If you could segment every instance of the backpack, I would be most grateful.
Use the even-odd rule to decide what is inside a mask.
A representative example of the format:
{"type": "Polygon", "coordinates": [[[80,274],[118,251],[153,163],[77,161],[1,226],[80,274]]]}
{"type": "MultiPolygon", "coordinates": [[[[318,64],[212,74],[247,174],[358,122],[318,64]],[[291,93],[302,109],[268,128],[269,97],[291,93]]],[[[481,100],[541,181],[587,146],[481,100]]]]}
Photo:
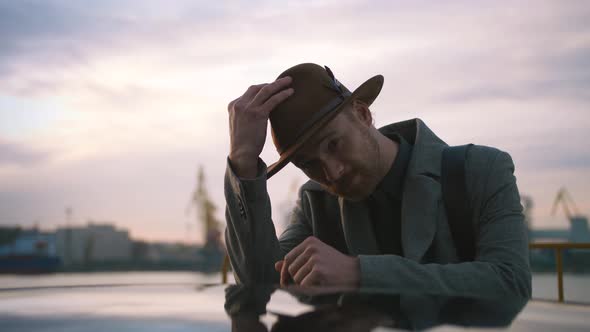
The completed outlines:
{"type": "Polygon", "coordinates": [[[471,261],[475,260],[476,249],[475,248],[475,231],[472,221],[472,209],[467,192],[465,176],[465,164],[467,151],[473,144],[449,147],[443,149],[441,169],[441,183],[443,199],[449,226],[457,251],[458,256],[461,261],[471,261]]]}

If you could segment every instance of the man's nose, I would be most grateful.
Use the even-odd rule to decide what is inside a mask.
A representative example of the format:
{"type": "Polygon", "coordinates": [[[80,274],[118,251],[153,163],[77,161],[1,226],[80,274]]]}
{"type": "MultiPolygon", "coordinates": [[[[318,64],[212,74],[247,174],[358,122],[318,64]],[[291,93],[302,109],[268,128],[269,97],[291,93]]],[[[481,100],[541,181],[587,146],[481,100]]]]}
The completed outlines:
{"type": "Polygon", "coordinates": [[[326,180],[330,182],[334,182],[340,179],[343,174],[344,170],[343,164],[339,161],[333,158],[326,158],[328,159],[324,160],[323,167],[324,173],[326,180]]]}

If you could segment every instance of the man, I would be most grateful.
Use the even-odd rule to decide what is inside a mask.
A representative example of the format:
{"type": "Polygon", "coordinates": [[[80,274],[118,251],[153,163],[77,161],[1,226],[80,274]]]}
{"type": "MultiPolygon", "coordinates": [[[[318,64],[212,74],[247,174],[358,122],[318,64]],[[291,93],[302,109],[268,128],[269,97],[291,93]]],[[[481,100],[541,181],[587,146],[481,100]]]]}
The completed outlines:
{"type": "Polygon", "coordinates": [[[467,152],[465,166],[465,179],[476,242],[476,255],[472,261],[461,261],[451,234],[441,191],[441,155],[446,146],[420,119],[391,124],[380,129],[375,129],[369,107],[381,90],[384,78],[380,75],[370,78],[352,93],[336,80],[330,69],[313,64],[301,64],[284,71],[274,83],[253,86],[228,106],[230,125],[230,150],[225,180],[226,212],[226,242],[237,281],[241,283],[272,282],[384,289],[395,291],[418,290],[422,292],[459,296],[517,294],[529,297],[531,293],[531,279],[528,258],[528,245],[519,194],[513,174],[514,166],[509,155],[494,148],[473,145],[467,152]],[[300,188],[298,201],[290,224],[278,240],[271,219],[271,207],[266,188],[268,179],[288,163],[292,162],[311,179],[300,188]],[[280,160],[267,168],[259,156],[263,148],[269,120],[272,128],[273,141],[280,155],[280,160]]]}

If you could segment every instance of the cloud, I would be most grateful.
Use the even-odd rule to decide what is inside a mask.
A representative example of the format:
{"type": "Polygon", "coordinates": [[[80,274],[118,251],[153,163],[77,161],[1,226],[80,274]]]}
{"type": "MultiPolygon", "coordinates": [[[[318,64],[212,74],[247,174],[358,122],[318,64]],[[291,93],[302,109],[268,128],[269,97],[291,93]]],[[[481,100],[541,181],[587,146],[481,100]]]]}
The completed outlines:
{"type": "Polygon", "coordinates": [[[117,36],[117,32],[125,31],[125,21],[114,17],[97,16],[95,11],[90,11],[86,8],[79,8],[65,1],[23,1],[19,2],[1,2],[0,7],[0,40],[3,46],[1,53],[2,65],[18,63],[23,60],[42,66],[53,65],[57,66],[83,62],[90,45],[94,46],[89,50],[98,50],[101,43],[109,43],[109,36],[117,36]]]}
{"type": "Polygon", "coordinates": [[[0,43],[3,47],[0,51],[0,71],[4,77],[2,86],[13,93],[32,96],[45,94],[60,93],[79,82],[84,82],[87,71],[97,67],[105,57],[128,57],[131,63],[151,54],[157,49],[164,55],[168,46],[177,46],[179,36],[183,37],[190,32],[194,37],[207,32],[197,27],[207,24],[209,19],[215,19],[214,10],[207,11],[207,6],[200,7],[197,20],[178,20],[184,15],[194,14],[197,8],[192,8],[184,1],[177,1],[186,11],[176,10],[174,5],[163,5],[156,2],[130,2],[122,3],[111,1],[95,3],[59,1],[0,2],[0,43]]]}
{"type": "MultiPolygon", "coordinates": [[[[537,50],[545,55],[537,55],[538,59],[532,61],[535,74],[525,79],[513,80],[510,74],[515,68],[526,64],[514,63],[505,67],[496,75],[482,82],[478,82],[471,86],[466,86],[456,89],[461,91],[449,93],[435,101],[456,103],[497,100],[512,100],[521,101],[542,98],[558,98],[586,102],[590,101],[590,71],[584,68],[590,68],[590,28],[587,35],[589,39],[587,45],[566,51],[560,50],[537,50]]],[[[492,61],[487,56],[481,61],[492,61]]]]}
{"type": "Polygon", "coordinates": [[[0,167],[7,166],[20,166],[25,167],[38,165],[50,159],[50,153],[44,151],[40,151],[34,148],[15,143],[3,141],[0,141],[0,167]]]}
{"type": "MultiPolygon", "coordinates": [[[[566,169],[571,170],[581,170],[590,172],[590,151],[565,150],[560,146],[547,146],[540,145],[536,146],[528,147],[521,155],[519,166],[531,171],[550,170],[562,170],[566,169]]],[[[518,150],[515,151],[518,155],[518,150]]]]}
{"type": "MultiPolygon", "coordinates": [[[[590,15],[582,2],[560,7],[551,2],[535,2],[536,11],[531,14],[528,1],[515,4],[489,4],[484,8],[463,3],[446,4],[419,2],[411,4],[380,2],[368,9],[363,1],[321,2],[297,1],[283,6],[259,0],[245,7],[231,1],[215,4],[180,2],[164,6],[156,2],[116,4],[110,1],[93,5],[92,12],[84,5],[60,1],[26,3],[4,3],[5,29],[2,39],[10,55],[0,62],[0,72],[11,68],[12,75],[5,75],[4,88],[17,94],[61,94],[70,99],[73,90],[78,100],[88,97],[88,104],[112,99],[112,104],[125,99],[129,90],[157,91],[167,82],[178,89],[179,84],[196,85],[208,78],[208,71],[217,71],[217,78],[224,78],[226,89],[234,92],[239,82],[245,88],[249,83],[247,77],[257,81],[271,79],[287,65],[310,60],[333,65],[351,85],[358,85],[372,73],[385,73],[387,82],[396,85],[398,103],[412,104],[416,100],[433,103],[497,99],[518,99],[539,97],[539,93],[588,99],[588,76],[577,69],[586,64],[589,28],[583,23],[590,15]],[[230,77],[234,84],[226,84],[230,77]]],[[[219,93],[216,82],[212,82],[202,94],[219,93]]],[[[118,107],[123,111],[133,107],[118,107]]]]}

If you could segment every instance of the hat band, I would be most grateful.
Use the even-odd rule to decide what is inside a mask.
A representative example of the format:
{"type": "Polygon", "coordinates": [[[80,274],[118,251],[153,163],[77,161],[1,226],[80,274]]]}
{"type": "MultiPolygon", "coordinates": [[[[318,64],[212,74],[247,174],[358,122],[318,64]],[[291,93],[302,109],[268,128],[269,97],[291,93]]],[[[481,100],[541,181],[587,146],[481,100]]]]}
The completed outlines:
{"type": "MultiPolygon", "coordinates": [[[[321,109],[317,112],[309,119],[308,119],[297,133],[293,142],[297,142],[302,135],[306,132],[318,121],[325,116],[337,109],[340,104],[348,97],[352,94],[348,91],[342,91],[338,96],[333,99],[321,109]]],[[[287,148],[278,150],[279,154],[282,154],[287,148]]]]}

